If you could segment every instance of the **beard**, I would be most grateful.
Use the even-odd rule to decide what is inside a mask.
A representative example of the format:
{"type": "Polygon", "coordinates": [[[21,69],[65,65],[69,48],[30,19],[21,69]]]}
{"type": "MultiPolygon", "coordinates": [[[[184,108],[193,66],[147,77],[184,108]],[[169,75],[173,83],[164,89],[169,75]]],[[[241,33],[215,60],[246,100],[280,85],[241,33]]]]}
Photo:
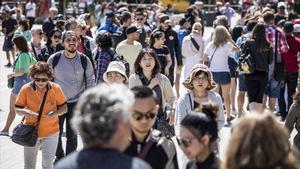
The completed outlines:
{"type": "Polygon", "coordinates": [[[68,52],[72,54],[74,54],[76,51],[76,49],[69,49],[68,52]]]}

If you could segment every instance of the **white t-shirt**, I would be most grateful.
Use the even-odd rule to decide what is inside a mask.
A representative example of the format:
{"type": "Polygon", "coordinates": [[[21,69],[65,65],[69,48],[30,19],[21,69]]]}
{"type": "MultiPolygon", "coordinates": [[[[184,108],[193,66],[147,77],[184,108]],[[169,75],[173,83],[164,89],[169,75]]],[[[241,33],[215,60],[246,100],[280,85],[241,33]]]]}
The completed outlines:
{"type": "Polygon", "coordinates": [[[204,52],[204,54],[207,54],[209,58],[209,62],[211,60],[210,66],[210,70],[213,72],[229,72],[228,59],[228,58],[233,52],[232,50],[234,46],[229,42],[225,43],[224,45],[220,46],[216,49],[216,48],[212,46],[212,42],[210,42],[207,46],[204,52]],[[212,54],[213,56],[212,60],[211,61],[212,54]],[[215,53],[213,52],[215,51],[215,53]],[[214,56],[213,54],[214,53],[214,56]]]}
{"type": "Polygon", "coordinates": [[[26,13],[26,17],[36,17],[36,5],[33,1],[32,3],[30,2],[27,3],[25,8],[27,12],[26,13]],[[28,10],[29,9],[31,10],[28,10]]]}

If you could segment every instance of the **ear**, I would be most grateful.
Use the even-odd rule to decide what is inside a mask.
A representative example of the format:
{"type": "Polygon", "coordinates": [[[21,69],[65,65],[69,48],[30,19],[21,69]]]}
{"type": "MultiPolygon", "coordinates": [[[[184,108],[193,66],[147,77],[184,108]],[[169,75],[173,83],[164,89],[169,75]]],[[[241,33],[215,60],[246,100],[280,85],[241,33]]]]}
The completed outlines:
{"type": "Polygon", "coordinates": [[[155,112],[158,113],[160,106],[158,103],[155,108],[155,112]]]}
{"type": "Polygon", "coordinates": [[[209,145],[210,140],[209,135],[205,134],[201,139],[202,143],[206,144],[204,145],[209,145]]]}

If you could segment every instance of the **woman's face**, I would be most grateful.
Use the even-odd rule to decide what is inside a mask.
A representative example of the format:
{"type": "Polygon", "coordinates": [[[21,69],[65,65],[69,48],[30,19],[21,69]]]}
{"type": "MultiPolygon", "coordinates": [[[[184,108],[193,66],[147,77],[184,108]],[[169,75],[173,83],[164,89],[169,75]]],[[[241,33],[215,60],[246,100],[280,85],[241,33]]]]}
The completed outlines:
{"type": "Polygon", "coordinates": [[[42,89],[44,89],[49,81],[50,79],[46,76],[48,75],[42,74],[38,74],[34,76],[33,79],[34,82],[37,87],[37,88],[42,89]]]}
{"type": "Polygon", "coordinates": [[[108,82],[106,83],[112,84],[110,83],[115,83],[120,84],[124,83],[126,79],[125,78],[123,75],[118,72],[114,71],[110,72],[107,73],[107,78],[108,82]]]}
{"type": "Polygon", "coordinates": [[[194,89],[195,90],[199,91],[200,89],[200,91],[207,90],[208,84],[208,78],[207,73],[201,72],[201,73],[194,77],[192,81],[192,82],[194,89]]]}
{"type": "Polygon", "coordinates": [[[55,45],[62,43],[61,37],[61,33],[59,32],[55,32],[51,38],[52,44],[53,46],[57,46],[55,45]]]}
{"type": "Polygon", "coordinates": [[[151,56],[147,54],[145,54],[141,60],[140,62],[140,66],[141,66],[143,70],[148,71],[152,71],[155,66],[155,59],[151,56]]]}
{"type": "Polygon", "coordinates": [[[199,141],[190,131],[190,130],[185,127],[182,126],[180,129],[180,136],[178,140],[179,140],[179,144],[187,157],[190,159],[194,159],[199,156],[203,152],[204,148],[204,144],[200,142],[199,141]]]}
{"type": "Polygon", "coordinates": [[[165,36],[163,36],[161,37],[157,39],[156,38],[156,43],[160,44],[158,45],[163,45],[166,39],[165,40],[165,36]]]}

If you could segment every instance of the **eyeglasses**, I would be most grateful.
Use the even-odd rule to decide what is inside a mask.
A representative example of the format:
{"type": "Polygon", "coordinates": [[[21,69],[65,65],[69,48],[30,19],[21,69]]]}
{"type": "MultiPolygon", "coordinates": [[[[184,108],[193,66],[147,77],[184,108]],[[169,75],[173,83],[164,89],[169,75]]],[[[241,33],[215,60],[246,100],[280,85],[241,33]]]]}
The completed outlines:
{"type": "Polygon", "coordinates": [[[132,117],[137,121],[139,121],[143,119],[144,118],[147,120],[153,120],[156,116],[156,114],[151,112],[148,112],[144,114],[145,113],[138,112],[134,112],[136,113],[133,113],[132,117]]]}
{"type": "Polygon", "coordinates": [[[50,79],[46,78],[34,78],[34,81],[39,82],[46,82],[50,79]]]}
{"type": "Polygon", "coordinates": [[[66,38],[66,42],[69,42],[67,43],[72,42],[77,42],[77,38],[66,38]]]}
{"type": "Polygon", "coordinates": [[[144,19],[142,18],[136,18],[136,21],[142,21],[144,19]]]}
{"type": "Polygon", "coordinates": [[[196,139],[194,138],[182,138],[177,136],[176,138],[179,145],[184,147],[187,148],[191,146],[192,142],[193,139],[196,139]]]}
{"type": "Polygon", "coordinates": [[[56,39],[61,39],[61,35],[54,35],[53,38],[56,39]]]}
{"type": "Polygon", "coordinates": [[[195,79],[193,80],[200,81],[200,80],[203,81],[208,80],[208,77],[206,76],[201,76],[203,77],[197,76],[193,78],[195,79]]]}

